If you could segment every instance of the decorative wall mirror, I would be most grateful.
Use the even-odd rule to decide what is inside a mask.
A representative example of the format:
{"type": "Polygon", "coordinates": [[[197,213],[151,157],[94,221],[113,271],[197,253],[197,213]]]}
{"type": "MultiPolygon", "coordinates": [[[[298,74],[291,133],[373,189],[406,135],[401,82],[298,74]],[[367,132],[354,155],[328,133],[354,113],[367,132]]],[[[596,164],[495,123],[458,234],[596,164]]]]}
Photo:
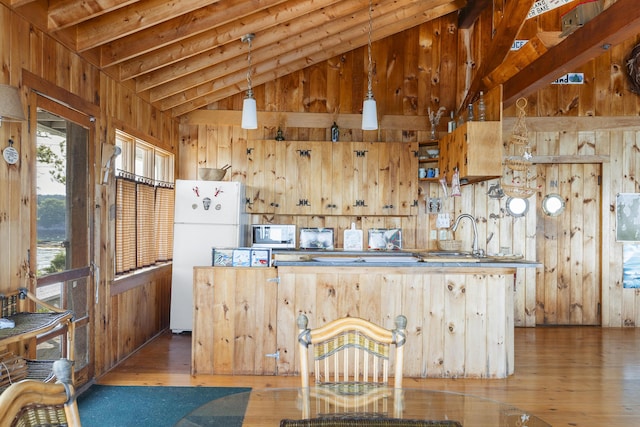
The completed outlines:
{"type": "Polygon", "coordinates": [[[509,215],[513,217],[520,217],[524,216],[527,212],[529,208],[529,204],[527,199],[513,197],[509,197],[506,202],[506,209],[509,215]]]}
{"type": "Polygon", "coordinates": [[[545,214],[549,216],[557,216],[561,214],[564,210],[565,206],[565,202],[563,197],[556,193],[552,193],[545,196],[542,202],[542,209],[545,214]]]}

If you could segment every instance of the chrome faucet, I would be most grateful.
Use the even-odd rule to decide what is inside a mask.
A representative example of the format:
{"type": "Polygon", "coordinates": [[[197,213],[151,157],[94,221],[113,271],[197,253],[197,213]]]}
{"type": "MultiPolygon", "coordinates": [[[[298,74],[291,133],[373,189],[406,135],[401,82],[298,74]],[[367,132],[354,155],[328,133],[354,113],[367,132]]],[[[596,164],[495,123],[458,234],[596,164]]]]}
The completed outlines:
{"type": "Polygon", "coordinates": [[[451,229],[454,233],[458,226],[461,219],[464,218],[468,218],[472,223],[474,235],[472,246],[472,252],[473,256],[484,257],[484,250],[478,248],[478,234],[476,222],[475,218],[472,215],[464,213],[459,215],[455,220],[451,229]]]}

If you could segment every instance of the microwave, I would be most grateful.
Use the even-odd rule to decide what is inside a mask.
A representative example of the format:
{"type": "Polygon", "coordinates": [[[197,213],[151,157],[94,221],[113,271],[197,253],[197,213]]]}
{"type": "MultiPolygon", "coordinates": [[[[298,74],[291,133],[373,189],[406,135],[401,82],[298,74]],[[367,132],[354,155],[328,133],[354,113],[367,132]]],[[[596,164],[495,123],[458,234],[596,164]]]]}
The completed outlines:
{"type": "Polygon", "coordinates": [[[259,225],[252,225],[252,247],[278,248],[289,249],[296,248],[296,225],[262,224],[259,225]]]}

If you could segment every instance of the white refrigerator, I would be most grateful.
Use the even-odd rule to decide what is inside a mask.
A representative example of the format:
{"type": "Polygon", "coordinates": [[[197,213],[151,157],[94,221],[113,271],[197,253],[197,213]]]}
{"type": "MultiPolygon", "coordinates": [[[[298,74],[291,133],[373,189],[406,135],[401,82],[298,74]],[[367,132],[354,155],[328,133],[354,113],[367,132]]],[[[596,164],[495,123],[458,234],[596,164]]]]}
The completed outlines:
{"type": "Polygon", "coordinates": [[[220,181],[176,180],[175,185],[174,236],[171,298],[170,329],[175,333],[192,330],[193,318],[193,266],[212,266],[212,248],[234,248],[246,246],[248,234],[248,216],[245,209],[245,197],[244,186],[239,182],[220,181]]]}

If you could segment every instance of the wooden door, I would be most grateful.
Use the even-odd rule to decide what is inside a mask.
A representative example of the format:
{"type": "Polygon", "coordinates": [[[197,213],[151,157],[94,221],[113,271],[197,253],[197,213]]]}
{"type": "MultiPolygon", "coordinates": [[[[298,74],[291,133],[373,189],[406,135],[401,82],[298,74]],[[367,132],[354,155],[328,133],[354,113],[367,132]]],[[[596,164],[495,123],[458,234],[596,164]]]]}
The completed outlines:
{"type": "Polygon", "coordinates": [[[247,143],[246,154],[246,162],[247,166],[246,181],[246,191],[249,202],[247,209],[252,213],[275,213],[278,205],[278,200],[275,193],[276,183],[276,147],[277,141],[273,140],[254,140],[247,143]]]}
{"type": "Polygon", "coordinates": [[[351,195],[352,199],[343,201],[349,203],[352,215],[374,215],[380,213],[379,206],[379,202],[380,198],[379,193],[378,170],[379,166],[379,147],[380,143],[368,142],[354,142],[352,145],[351,163],[352,171],[352,190],[351,195]]]}
{"type": "Polygon", "coordinates": [[[285,213],[293,215],[310,215],[315,212],[319,212],[321,207],[321,194],[319,182],[321,178],[322,160],[322,151],[320,147],[321,142],[305,141],[286,141],[286,162],[285,166],[286,174],[285,213]]]}
{"type": "Polygon", "coordinates": [[[601,188],[600,184],[601,164],[552,164],[538,166],[538,183],[540,187],[537,204],[540,208],[545,194],[558,193],[565,199],[566,207],[560,215],[554,217],[544,214],[541,208],[537,214],[537,259],[544,264],[544,268],[538,270],[536,284],[536,323],[546,325],[599,325],[601,321],[600,307],[601,303],[601,188]]]}

